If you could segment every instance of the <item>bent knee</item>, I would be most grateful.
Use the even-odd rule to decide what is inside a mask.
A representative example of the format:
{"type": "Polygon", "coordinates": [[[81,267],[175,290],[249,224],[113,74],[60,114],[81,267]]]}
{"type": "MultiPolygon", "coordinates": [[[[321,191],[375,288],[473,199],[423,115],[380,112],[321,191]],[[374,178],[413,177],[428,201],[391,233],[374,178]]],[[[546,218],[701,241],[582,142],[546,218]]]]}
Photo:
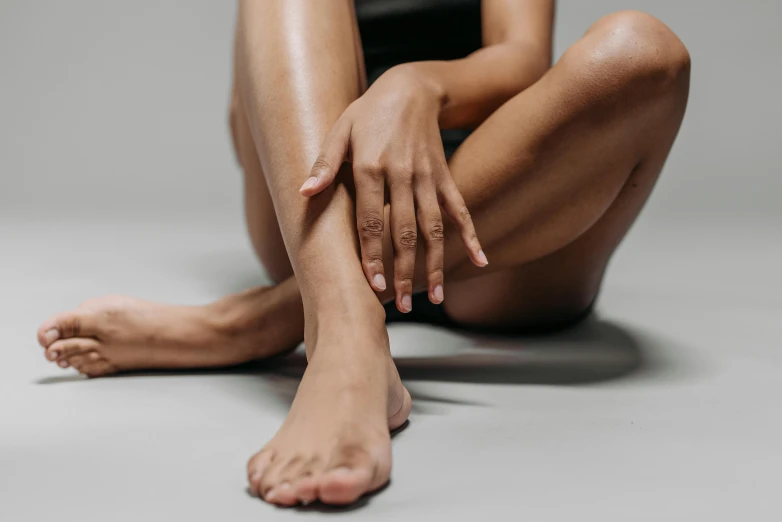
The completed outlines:
{"type": "Polygon", "coordinates": [[[601,89],[602,95],[624,93],[630,96],[657,96],[661,94],[678,93],[686,96],[691,62],[688,50],[679,38],[663,22],[651,15],[637,11],[622,11],[603,17],[591,26],[579,43],[575,45],[571,62],[576,62],[587,81],[597,83],[595,87],[601,89]]]}

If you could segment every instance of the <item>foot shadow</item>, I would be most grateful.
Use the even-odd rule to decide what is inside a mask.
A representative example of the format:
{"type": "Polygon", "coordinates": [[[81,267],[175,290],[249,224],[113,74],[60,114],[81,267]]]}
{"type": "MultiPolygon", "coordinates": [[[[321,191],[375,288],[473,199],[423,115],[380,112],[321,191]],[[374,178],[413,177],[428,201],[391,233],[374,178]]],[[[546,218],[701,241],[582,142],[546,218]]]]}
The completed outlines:
{"type": "Polygon", "coordinates": [[[44,385],[53,384],[58,384],[72,382],[84,381],[90,378],[86,376],[81,374],[69,374],[67,375],[63,375],[51,376],[43,377],[34,381],[35,384],[40,384],[44,385]]]}
{"type": "MultiPolygon", "coordinates": [[[[291,510],[299,512],[310,512],[326,514],[337,514],[346,513],[362,509],[370,503],[371,499],[380,494],[391,486],[392,478],[387,483],[372,492],[364,494],[352,504],[341,506],[329,505],[318,501],[305,505],[297,505],[289,507],[279,507],[276,509],[287,510],[291,510]]],[[[258,499],[248,486],[245,490],[248,496],[258,499]]]]}

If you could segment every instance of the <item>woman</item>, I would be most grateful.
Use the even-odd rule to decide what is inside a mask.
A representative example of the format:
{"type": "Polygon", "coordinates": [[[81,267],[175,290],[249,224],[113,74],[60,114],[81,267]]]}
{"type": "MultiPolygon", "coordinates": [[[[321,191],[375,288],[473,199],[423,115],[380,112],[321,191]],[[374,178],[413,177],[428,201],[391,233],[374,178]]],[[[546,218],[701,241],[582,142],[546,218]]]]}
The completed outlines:
{"type": "Polygon", "coordinates": [[[96,299],[44,321],[37,334],[49,360],[92,376],[133,369],[225,366],[282,353],[304,340],[309,364],[287,418],[275,437],[249,460],[250,489],[268,502],[284,506],[319,501],[347,504],[387,483],[391,468],[390,431],[405,423],[412,405],[389,352],[385,315],[403,315],[449,327],[518,332],[560,329],[586,316],[595,300],[607,262],[648,198],[678,131],[687,101],[690,63],[686,47],[661,21],[639,12],[622,12],[600,19],[551,67],[554,0],[459,0],[424,2],[363,1],[241,0],[237,22],[230,122],[237,156],[244,172],[247,223],[256,253],[277,285],[250,290],[202,307],[171,306],[114,296],[96,299]]]}

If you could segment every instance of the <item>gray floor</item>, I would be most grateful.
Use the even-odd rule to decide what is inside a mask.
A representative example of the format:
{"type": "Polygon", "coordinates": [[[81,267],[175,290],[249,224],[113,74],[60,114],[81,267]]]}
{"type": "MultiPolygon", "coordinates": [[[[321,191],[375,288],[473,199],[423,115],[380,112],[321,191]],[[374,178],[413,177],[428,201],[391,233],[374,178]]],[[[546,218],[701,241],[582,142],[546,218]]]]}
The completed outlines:
{"type": "MultiPolygon", "coordinates": [[[[395,465],[391,487],[344,516],[383,520],[444,520],[479,517],[488,520],[777,520],[782,514],[777,498],[782,466],[782,417],[779,406],[782,376],[782,213],[777,206],[782,183],[777,158],[782,106],[776,96],[782,77],[775,52],[782,44],[777,28],[782,12],[779,2],[561,1],[556,46],[560,53],[598,16],[625,7],[641,8],[659,16],[680,34],[693,55],[693,86],[688,116],[661,182],[643,215],[612,263],[594,321],[558,336],[530,339],[485,338],[410,326],[390,327],[392,347],[415,402],[410,427],[393,439],[395,465]]],[[[232,9],[215,2],[188,2],[186,10],[172,2],[16,1],[0,4],[0,322],[0,520],[271,520],[321,516],[317,512],[274,509],[245,494],[245,459],[274,433],[292,399],[301,367],[297,360],[278,368],[255,366],[232,372],[145,375],[89,380],[48,365],[34,339],[35,326],[46,316],[97,294],[122,293],[171,302],[200,303],[263,280],[242,229],[239,172],[232,159],[225,124],[232,9]]]]}

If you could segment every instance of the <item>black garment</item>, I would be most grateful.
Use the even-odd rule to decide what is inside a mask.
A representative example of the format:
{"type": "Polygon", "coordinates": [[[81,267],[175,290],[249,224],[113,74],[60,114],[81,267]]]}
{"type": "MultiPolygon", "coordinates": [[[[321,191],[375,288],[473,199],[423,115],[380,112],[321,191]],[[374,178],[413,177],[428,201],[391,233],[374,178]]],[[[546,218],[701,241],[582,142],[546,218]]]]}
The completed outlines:
{"type": "Polygon", "coordinates": [[[576,325],[584,320],[592,314],[594,302],[581,312],[574,316],[565,318],[560,321],[539,325],[520,327],[511,326],[502,328],[493,327],[489,328],[469,326],[460,323],[452,319],[445,311],[443,306],[431,303],[426,292],[422,292],[412,296],[412,311],[406,314],[399,312],[394,301],[385,304],[386,323],[418,323],[429,324],[454,330],[461,330],[475,333],[509,335],[543,335],[559,331],[576,325]]]}
{"type": "MultiPolygon", "coordinates": [[[[481,0],[355,0],[356,11],[364,55],[367,77],[370,84],[391,67],[406,62],[430,60],[452,60],[464,57],[481,48],[482,42],[481,17],[481,0]]],[[[446,157],[450,156],[469,134],[469,130],[450,129],[441,131],[446,157]]]]}

